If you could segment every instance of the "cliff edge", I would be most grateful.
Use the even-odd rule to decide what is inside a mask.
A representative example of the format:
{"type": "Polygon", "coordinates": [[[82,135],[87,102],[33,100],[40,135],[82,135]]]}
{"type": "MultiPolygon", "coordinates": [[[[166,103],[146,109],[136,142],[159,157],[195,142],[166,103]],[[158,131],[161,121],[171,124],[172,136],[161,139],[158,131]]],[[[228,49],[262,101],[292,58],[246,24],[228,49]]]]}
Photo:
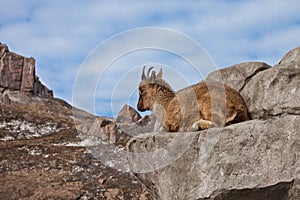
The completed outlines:
{"type": "Polygon", "coordinates": [[[4,44],[0,43],[0,92],[7,90],[17,91],[30,92],[35,95],[43,97],[53,97],[53,91],[49,89],[44,85],[41,82],[38,77],[35,73],[35,58],[28,58],[9,51],[8,47],[4,44]]]}

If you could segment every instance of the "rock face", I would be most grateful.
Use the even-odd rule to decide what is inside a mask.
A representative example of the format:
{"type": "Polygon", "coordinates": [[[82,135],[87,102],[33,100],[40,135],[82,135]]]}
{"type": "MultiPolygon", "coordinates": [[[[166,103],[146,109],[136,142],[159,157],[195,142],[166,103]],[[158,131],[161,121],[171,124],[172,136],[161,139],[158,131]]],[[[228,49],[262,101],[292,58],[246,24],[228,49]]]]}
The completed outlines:
{"type": "Polygon", "coordinates": [[[300,113],[300,61],[298,62],[294,62],[282,64],[277,65],[270,69],[262,72],[253,77],[245,87],[241,93],[248,107],[249,112],[252,118],[268,118],[271,116],[281,115],[284,114],[299,115],[300,113]]]}
{"type": "Polygon", "coordinates": [[[300,47],[298,47],[290,51],[283,57],[279,63],[280,64],[282,64],[294,62],[300,62],[300,47]]]}
{"type": "Polygon", "coordinates": [[[270,68],[271,66],[267,65],[266,63],[260,62],[244,62],[246,63],[241,63],[227,68],[218,70],[211,73],[207,76],[206,80],[215,80],[226,84],[237,91],[241,91],[252,77],[256,75],[258,73],[265,70],[270,68]]]}
{"type": "MultiPolygon", "coordinates": [[[[177,133],[171,136],[167,134],[159,134],[150,138],[144,139],[137,139],[128,146],[132,151],[145,154],[153,152],[158,147],[165,149],[166,153],[165,159],[170,159],[174,156],[167,167],[160,157],[156,154],[143,168],[148,170],[149,165],[156,162],[152,169],[157,169],[156,171],[138,175],[143,179],[150,180],[155,184],[158,189],[161,199],[196,199],[209,197],[217,190],[242,190],[246,188],[256,189],[275,185],[280,182],[289,182],[300,177],[300,162],[299,158],[300,142],[300,117],[289,115],[264,121],[260,120],[253,120],[239,124],[229,126],[223,129],[212,129],[198,133],[191,133],[190,137],[181,136],[188,133],[177,133]],[[174,148],[166,148],[172,141],[176,141],[174,137],[182,137],[182,139],[191,141],[185,145],[185,149],[180,152],[178,147],[183,145],[174,146],[174,148]]],[[[133,158],[134,161],[140,161],[133,158]]]]}
{"type": "Polygon", "coordinates": [[[8,47],[5,45],[0,43],[0,92],[6,89],[15,91],[19,91],[30,92],[38,96],[49,97],[53,97],[53,92],[50,90],[40,82],[38,77],[35,74],[35,62],[34,58],[27,58],[17,54],[8,51],[8,47]]]}
{"type": "Polygon", "coordinates": [[[239,91],[248,107],[252,120],[228,126],[222,129],[218,128],[213,128],[195,133],[158,133],[147,137],[133,139],[127,144],[129,151],[136,152],[142,155],[152,155],[144,159],[135,154],[132,158],[131,170],[144,173],[137,174],[142,180],[154,183],[161,199],[247,199],[251,200],[266,199],[300,199],[300,106],[300,92],[299,88],[300,82],[299,47],[287,53],[278,65],[271,67],[263,63],[253,62],[240,64],[211,73],[207,78],[221,81],[239,91]],[[152,153],[157,151],[161,153],[152,153]]]}

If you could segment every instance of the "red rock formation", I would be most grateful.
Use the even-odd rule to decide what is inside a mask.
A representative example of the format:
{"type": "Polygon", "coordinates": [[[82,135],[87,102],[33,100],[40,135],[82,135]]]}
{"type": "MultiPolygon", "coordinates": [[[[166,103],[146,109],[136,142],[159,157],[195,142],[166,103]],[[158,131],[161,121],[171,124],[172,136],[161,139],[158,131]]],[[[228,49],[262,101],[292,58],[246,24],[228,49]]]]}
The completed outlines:
{"type": "Polygon", "coordinates": [[[53,97],[53,91],[49,89],[41,83],[39,79],[35,74],[35,58],[28,58],[9,51],[8,47],[5,45],[0,43],[0,92],[6,89],[15,91],[16,90],[33,93],[35,95],[45,97],[53,97]]]}

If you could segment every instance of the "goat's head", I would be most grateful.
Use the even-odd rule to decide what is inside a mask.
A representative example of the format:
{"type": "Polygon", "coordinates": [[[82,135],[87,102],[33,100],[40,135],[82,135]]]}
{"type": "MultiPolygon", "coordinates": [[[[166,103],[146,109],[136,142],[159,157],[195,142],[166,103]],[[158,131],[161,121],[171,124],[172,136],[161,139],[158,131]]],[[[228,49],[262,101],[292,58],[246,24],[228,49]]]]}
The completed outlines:
{"type": "Polygon", "coordinates": [[[153,68],[154,67],[150,67],[148,70],[147,75],[145,75],[145,67],[144,65],[141,78],[141,82],[139,85],[139,99],[137,107],[139,111],[141,111],[152,110],[154,103],[155,105],[156,99],[156,95],[158,84],[158,83],[162,81],[162,70],[161,68],[157,76],[153,70],[150,77],[150,73],[153,68]]]}

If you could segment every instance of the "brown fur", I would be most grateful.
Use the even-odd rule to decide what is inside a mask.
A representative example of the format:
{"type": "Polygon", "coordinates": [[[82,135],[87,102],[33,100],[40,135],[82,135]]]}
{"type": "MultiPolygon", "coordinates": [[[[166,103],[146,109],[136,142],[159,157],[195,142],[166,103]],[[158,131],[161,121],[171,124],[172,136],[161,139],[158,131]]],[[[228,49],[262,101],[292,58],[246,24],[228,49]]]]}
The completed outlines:
{"type": "Polygon", "coordinates": [[[246,105],[238,92],[226,85],[213,81],[203,81],[197,84],[188,87],[176,92],[162,79],[162,69],[157,76],[153,71],[150,78],[149,74],[152,68],[150,68],[146,77],[143,69],[142,80],[139,86],[140,95],[138,105],[138,110],[141,111],[152,110],[156,115],[158,119],[166,131],[174,132],[175,131],[195,131],[200,129],[204,129],[212,127],[222,127],[227,125],[244,121],[249,119],[246,105]]]}

